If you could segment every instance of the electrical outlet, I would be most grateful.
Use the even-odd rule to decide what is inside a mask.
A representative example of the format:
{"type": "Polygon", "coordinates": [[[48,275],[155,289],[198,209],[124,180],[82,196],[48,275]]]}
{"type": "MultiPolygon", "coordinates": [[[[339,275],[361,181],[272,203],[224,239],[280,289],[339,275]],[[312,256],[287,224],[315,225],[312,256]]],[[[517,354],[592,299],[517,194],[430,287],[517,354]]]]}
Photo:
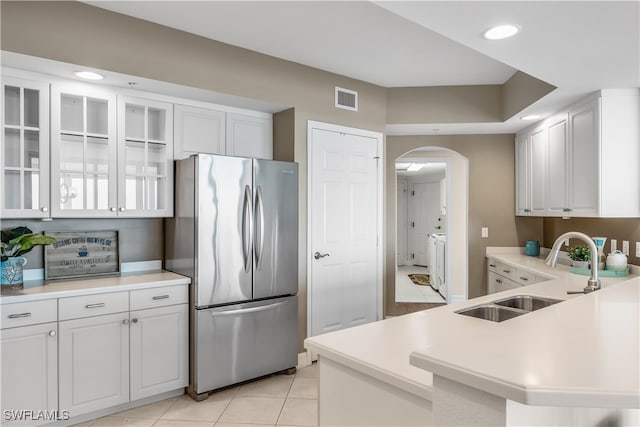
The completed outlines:
{"type": "Polygon", "coordinates": [[[638,242],[636,242],[635,257],[640,258],[640,241],[638,242]]]}
{"type": "Polygon", "coordinates": [[[481,230],[481,237],[484,238],[488,238],[489,233],[488,228],[489,227],[482,227],[481,230]]]}
{"type": "Polygon", "coordinates": [[[610,252],[612,253],[617,250],[617,240],[615,239],[611,239],[610,242],[610,252]]]}
{"type": "Polygon", "coordinates": [[[623,240],[622,243],[622,252],[627,256],[629,256],[629,241],[623,240]]]}

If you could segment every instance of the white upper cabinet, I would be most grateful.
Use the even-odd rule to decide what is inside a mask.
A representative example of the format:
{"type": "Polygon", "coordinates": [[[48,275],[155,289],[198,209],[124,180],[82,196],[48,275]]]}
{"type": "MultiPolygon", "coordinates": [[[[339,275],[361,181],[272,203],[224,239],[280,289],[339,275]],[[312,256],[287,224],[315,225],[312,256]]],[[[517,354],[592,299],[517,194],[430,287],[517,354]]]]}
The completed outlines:
{"type": "Polygon", "coordinates": [[[52,217],[112,217],[117,215],[117,180],[116,97],[115,92],[86,84],[62,83],[52,85],[51,100],[51,183],[52,217]]]}
{"type": "Polygon", "coordinates": [[[272,126],[272,118],[267,118],[243,115],[234,113],[227,113],[226,120],[226,154],[231,156],[250,157],[269,159],[273,159],[272,126]]]}
{"type": "Polygon", "coordinates": [[[8,76],[3,74],[2,91],[2,115],[3,119],[2,146],[0,153],[0,186],[2,190],[0,201],[2,218],[44,218],[50,216],[49,184],[49,87],[48,83],[25,80],[8,76]]]}
{"type": "Polygon", "coordinates": [[[118,96],[118,216],[137,217],[169,217],[173,214],[173,104],[126,96],[118,96]]]}
{"type": "Polygon", "coordinates": [[[529,215],[531,211],[531,205],[530,198],[531,190],[530,167],[530,147],[528,135],[527,133],[516,136],[516,194],[516,215],[529,215]]]}
{"type": "Polygon", "coordinates": [[[569,189],[568,135],[567,114],[563,114],[555,117],[549,120],[547,128],[546,195],[546,214],[559,216],[564,215],[569,211],[568,193],[569,189]]]}
{"type": "Polygon", "coordinates": [[[175,142],[174,159],[182,159],[197,153],[218,154],[225,155],[225,112],[197,107],[175,104],[175,142]]]}
{"type": "Polygon", "coordinates": [[[530,136],[531,166],[531,194],[530,198],[531,202],[531,215],[543,215],[545,211],[547,173],[547,167],[546,163],[547,157],[548,135],[545,127],[540,127],[533,130],[530,136]]]}
{"type": "Polygon", "coordinates": [[[570,108],[568,112],[551,118],[516,136],[516,215],[595,217],[640,217],[640,89],[624,90],[605,90],[570,108]]]}

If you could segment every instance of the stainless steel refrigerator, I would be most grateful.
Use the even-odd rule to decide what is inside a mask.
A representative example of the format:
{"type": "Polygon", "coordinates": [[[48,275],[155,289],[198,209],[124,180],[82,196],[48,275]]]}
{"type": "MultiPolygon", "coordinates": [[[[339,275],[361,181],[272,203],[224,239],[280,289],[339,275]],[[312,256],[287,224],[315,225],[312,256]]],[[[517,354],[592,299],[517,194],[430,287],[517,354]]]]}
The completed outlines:
{"type": "Polygon", "coordinates": [[[298,204],[297,163],[200,154],[175,162],[175,217],[166,220],[165,269],[191,277],[190,343],[190,379],[189,394],[196,399],[204,399],[209,391],[268,374],[293,368],[297,363],[298,204]]]}

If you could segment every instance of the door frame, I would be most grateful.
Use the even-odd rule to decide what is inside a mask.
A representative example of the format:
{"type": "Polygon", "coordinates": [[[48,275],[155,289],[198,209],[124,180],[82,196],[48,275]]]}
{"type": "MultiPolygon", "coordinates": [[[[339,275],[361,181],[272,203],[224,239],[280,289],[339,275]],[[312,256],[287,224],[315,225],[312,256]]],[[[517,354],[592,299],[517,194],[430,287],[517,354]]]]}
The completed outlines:
{"type": "Polygon", "coordinates": [[[306,337],[311,336],[312,312],[313,302],[311,288],[312,282],[313,246],[311,225],[313,212],[311,208],[312,204],[313,172],[312,154],[313,134],[314,129],[350,134],[375,139],[377,145],[378,159],[376,179],[377,193],[377,217],[376,221],[377,237],[377,243],[376,259],[377,263],[376,276],[376,293],[377,297],[376,312],[377,321],[383,319],[383,267],[384,261],[383,210],[383,182],[384,156],[383,133],[322,122],[308,120],[307,127],[307,242],[306,254],[307,266],[307,326],[306,337]]]}

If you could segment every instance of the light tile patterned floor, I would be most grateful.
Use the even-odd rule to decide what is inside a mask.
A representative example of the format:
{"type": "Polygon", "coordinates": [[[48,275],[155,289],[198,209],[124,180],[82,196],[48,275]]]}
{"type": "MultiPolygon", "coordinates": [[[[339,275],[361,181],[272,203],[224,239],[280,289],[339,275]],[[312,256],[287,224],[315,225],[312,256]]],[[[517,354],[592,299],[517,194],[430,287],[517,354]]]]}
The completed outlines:
{"type": "Polygon", "coordinates": [[[196,402],[186,395],[161,401],[125,411],[106,417],[78,424],[77,427],[112,426],[145,427],[268,427],[318,426],[318,365],[314,364],[297,371],[295,375],[277,375],[212,394],[207,400],[196,402]]]}
{"type": "Polygon", "coordinates": [[[443,303],[446,301],[440,295],[429,286],[416,285],[409,279],[408,274],[427,274],[427,270],[426,267],[414,266],[399,266],[396,272],[396,302],[429,303],[443,303]]]}

